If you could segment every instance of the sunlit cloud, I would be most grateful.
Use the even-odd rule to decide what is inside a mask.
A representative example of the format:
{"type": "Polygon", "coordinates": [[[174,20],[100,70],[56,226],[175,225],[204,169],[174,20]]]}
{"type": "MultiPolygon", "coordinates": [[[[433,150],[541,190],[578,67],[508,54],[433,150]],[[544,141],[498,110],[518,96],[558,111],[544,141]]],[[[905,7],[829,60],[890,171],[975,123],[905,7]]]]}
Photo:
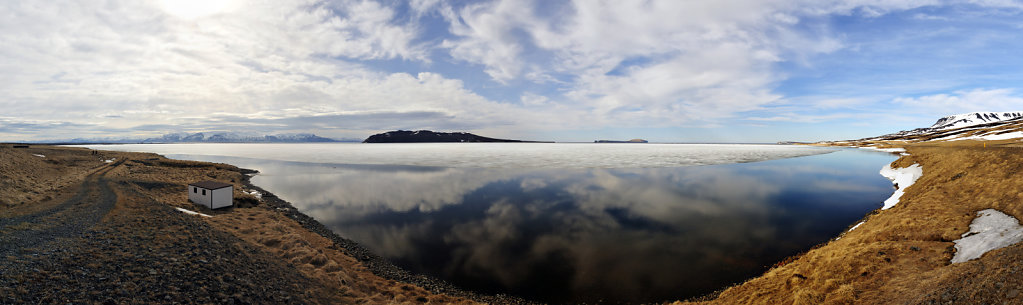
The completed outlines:
{"type": "MultiPolygon", "coordinates": [[[[611,129],[642,129],[657,141],[700,140],[691,129],[713,127],[721,133],[699,133],[703,140],[743,141],[779,139],[754,136],[732,121],[750,118],[771,129],[799,123],[843,129],[847,117],[901,116],[913,119],[893,125],[890,120],[875,120],[891,129],[926,122],[932,115],[970,109],[1005,111],[988,107],[1020,108],[1020,101],[1013,98],[1023,66],[1012,54],[1023,45],[1019,36],[1021,5],[1014,1],[652,1],[648,2],[586,1],[440,1],[382,2],[370,0],[306,0],[263,2],[236,0],[190,1],[112,1],[105,3],[71,0],[0,4],[6,15],[0,23],[0,106],[12,121],[51,122],[32,128],[0,129],[0,138],[12,140],[71,138],[84,135],[129,136],[211,128],[233,128],[314,133],[337,137],[358,137],[395,128],[451,129],[484,132],[495,136],[587,140],[611,129]],[[387,113],[433,113],[439,116],[401,125],[384,118],[376,125],[370,119],[302,124],[304,118],[387,113]],[[928,102],[940,110],[917,114],[919,100],[963,96],[958,102],[928,102]],[[1009,94],[979,94],[989,90],[1006,90],[1009,94]],[[244,127],[216,122],[245,121],[244,127]],[[143,126],[163,126],[170,130],[157,130],[143,126]]],[[[795,136],[816,137],[815,128],[807,128],[795,136]]]]}

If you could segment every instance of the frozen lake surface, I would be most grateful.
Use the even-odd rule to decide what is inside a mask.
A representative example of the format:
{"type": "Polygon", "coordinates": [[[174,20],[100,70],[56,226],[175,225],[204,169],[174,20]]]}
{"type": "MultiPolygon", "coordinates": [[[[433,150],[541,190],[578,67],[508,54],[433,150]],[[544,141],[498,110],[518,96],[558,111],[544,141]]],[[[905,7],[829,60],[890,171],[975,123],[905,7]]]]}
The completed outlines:
{"type": "Polygon", "coordinates": [[[671,167],[749,162],[804,156],[830,152],[834,149],[799,146],[728,144],[608,144],[586,143],[426,143],[364,144],[360,143],[292,144],[254,144],[216,143],[212,144],[150,144],[94,145],[89,147],[112,150],[153,152],[163,154],[182,154],[243,157],[261,159],[318,163],[406,165],[442,167],[520,168],[626,168],[671,167]]]}
{"type": "Polygon", "coordinates": [[[261,171],[251,181],[276,194],[341,235],[354,240],[404,268],[448,280],[462,287],[490,293],[507,293],[550,303],[603,302],[641,303],[680,299],[702,295],[762,273],[772,264],[836,236],[892,195],[891,183],[877,172],[896,157],[890,154],[851,149],[833,150],[803,147],[766,145],[592,144],[179,144],[92,146],[101,149],[156,152],[175,158],[229,163],[261,171]]]}

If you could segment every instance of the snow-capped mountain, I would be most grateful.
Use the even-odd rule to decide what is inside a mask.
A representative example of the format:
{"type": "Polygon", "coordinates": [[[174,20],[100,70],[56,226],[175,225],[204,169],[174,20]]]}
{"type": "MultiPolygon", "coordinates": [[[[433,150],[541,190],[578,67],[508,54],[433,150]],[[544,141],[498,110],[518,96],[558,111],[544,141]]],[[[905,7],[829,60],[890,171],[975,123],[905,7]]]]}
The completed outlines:
{"type": "Polygon", "coordinates": [[[1023,117],[1023,112],[974,112],[972,113],[960,114],[943,117],[930,127],[931,129],[940,130],[966,127],[981,124],[1015,119],[1023,117]]]}
{"type": "Polygon", "coordinates": [[[984,140],[989,141],[1018,139],[1023,138],[1023,112],[974,112],[947,116],[939,119],[929,127],[913,129],[880,136],[849,141],[840,141],[845,143],[862,142],[895,141],[908,142],[949,141],[974,140],[984,140]]]}
{"type": "Polygon", "coordinates": [[[227,132],[199,132],[190,134],[186,133],[172,133],[156,138],[150,138],[140,141],[144,143],[296,143],[319,142],[339,142],[336,140],[317,136],[313,134],[290,134],[268,135],[249,135],[227,132]]]}

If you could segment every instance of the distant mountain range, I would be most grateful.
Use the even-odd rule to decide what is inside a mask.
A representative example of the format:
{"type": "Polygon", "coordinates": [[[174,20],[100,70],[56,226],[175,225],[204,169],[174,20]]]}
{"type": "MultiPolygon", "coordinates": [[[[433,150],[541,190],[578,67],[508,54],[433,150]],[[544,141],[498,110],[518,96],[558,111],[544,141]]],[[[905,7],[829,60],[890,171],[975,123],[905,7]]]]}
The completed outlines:
{"type": "Polygon", "coordinates": [[[528,141],[500,139],[486,137],[464,132],[435,132],[428,130],[411,131],[397,130],[373,135],[364,140],[363,143],[420,143],[443,142],[528,142],[528,141]]]}
{"type": "Polygon", "coordinates": [[[52,141],[47,141],[44,143],[69,144],[83,144],[87,143],[106,144],[149,143],[314,143],[337,142],[358,142],[362,140],[358,139],[333,139],[305,133],[293,134],[262,135],[248,134],[244,134],[229,132],[198,132],[196,133],[172,133],[157,137],[143,139],[139,138],[77,138],[68,140],[52,141]]]}
{"type": "Polygon", "coordinates": [[[838,144],[893,141],[912,143],[918,142],[977,140],[997,141],[1023,138],[1023,112],[973,112],[948,116],[938,119],[932,126],[909,130],[873,137],[855,140],[822,142],[830,144],[838,144]]]}
{"type": "Polygon", "coordinates": [[[245,135],[227,132],[200,132],[196,133],[177,133],[167,134],[158,138],[149,138],[139,141],[143,143],[302,143],[325,142],[342,142],[337,140],[304,133],[296,134],[262,135],[245,135]]]}

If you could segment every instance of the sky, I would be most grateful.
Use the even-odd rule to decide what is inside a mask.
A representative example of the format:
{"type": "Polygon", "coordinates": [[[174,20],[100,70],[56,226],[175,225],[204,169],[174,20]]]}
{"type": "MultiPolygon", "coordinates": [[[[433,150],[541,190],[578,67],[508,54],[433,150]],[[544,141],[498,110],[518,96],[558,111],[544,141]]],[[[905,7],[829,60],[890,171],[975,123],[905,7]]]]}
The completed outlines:
{"type": "Polygon", "coordinates": [[[143,138],[178,132],[225,131],[249,134],[313,133],[325,137],[358,139],[389,130],[467,131],[486,136],[529,140],[582,141],[641,138],[657,142],[763,142],[855,139],[928,126],[942,116],[977,111],[1022,111],[1023,102],[1023,1],[1003,0],[918,1],[850,0],[533,1],[527,0],[467,1],[414,0],[410,1],[88,0],[0,1],[0,141],[143,138]]]}

